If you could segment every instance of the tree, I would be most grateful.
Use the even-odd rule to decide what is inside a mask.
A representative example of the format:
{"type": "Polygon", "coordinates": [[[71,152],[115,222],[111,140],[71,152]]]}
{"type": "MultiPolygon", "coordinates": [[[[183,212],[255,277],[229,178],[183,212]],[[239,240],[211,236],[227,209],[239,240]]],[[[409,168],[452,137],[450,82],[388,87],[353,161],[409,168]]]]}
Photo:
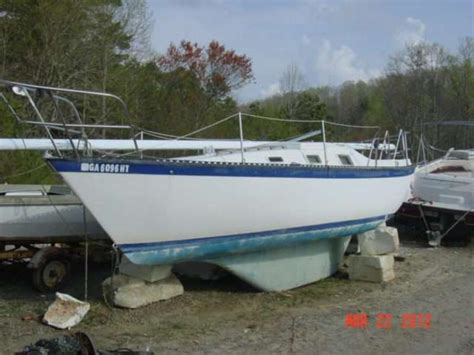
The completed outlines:
{"type": "MultiPolygon", "coordinates": [[[[318,95],[315,91],[310,89],[299,93],[296,98],[295,112],[294,112],[296,119],[301,120],[325,120],[327,113],[326,105],[320,99],[318,95]]],[[[315,127],[319,128],[321,126],[318,124],[312,123],[304,124],[298,124],[297,128],[300,133],[305,133],[311,130],[315,130],[315,127]]]]}
{"type": "Polygon", "coordinates": [[[280,78],[279,83],[280,92],[283,94],[289,94],[299,92],[305,89],[307,85],[305,81],[304,76],[296,64],[290,64],[286,69],[280,78]]]}
{"type": "MultiPolygon", "coordinates": [[[[72,0],[2,0],[0,4],[0,74],[2,78],[52,86],[67,87],[113,92],[120,95],[125,87],[121,83],[128,76],[123,69],[130,69],[123,65],[141,48],[137,41],[145,36],[147,19],[146,2],[142,0],[133,1],[101,0],[78,1],[72,0]]],[[[105,100],[87,98],[76,102],[88,123],[105,121],[117,123],[123,117],[119,107],[108,104],[105,100]]],[[[40,155],[32,153],[2,153],[0,155],[0,166],[4,167],[3,174],[25,170],[32,164],[36,164],[41,161],[40,155]]],[[[0,131],[1,136],[43,136],[45,132],[36,130],[31,126],[10,126],[1,122],[0,131]]],[[[7,114],[1,116],[8,120],[13,119],[7,114]]]]}
{"type": "Polygon", "coordinates": [[[183,40],[178,46],[171,43],[165,55],[158,57],[155,61],[157,68],[164,73],[162,85],[164,90],[176,87],[179,83],[180,77],[189,83],[195,83],[185,91],[189,99],[178,106],[189,109],[189,114],[178,119],[185,121],[188,128],[196,129],[214,121],[219,117],[212,116],[217,112],[223,112],[218,107],[229,107],[229,96],[232,91],[242,87],[253,79],[251,60],[245,55],[239,55],[233,50],[228,50],[217,41],[210,42],[206,48],[195,43],[183,40]]]}
{"type": "Polygon", "coordinates": [[[418,44],[408,46],[390,59],[387,70],[387,94],[384,98],[390,108],[387,112],[393,115],[393,119],[401,126],[415,134],[417,134],[424,123],[431,121],[439,120],[443,115],[442,104],[446,81],[446,72],[445,68],[448,62],[448,56],[446,50],[438,44],[422,42],[418,44]]]}
{"type": "Polygon", "coordinates": [[[166,54],[158,58],[156,62],[157,66],[164,72],[173,72],[179,69],[184,69],[190,71],[199,81],[202,87],[210,99],[222,99],[232,91],[242,87],[253,79],[251,59],[244,55],[239,55],[233,50],[226,50],[225,46],[216,41],[211,41],[206,48],[195,43],[183,40],[178,46],[171,43],[166,54]]]}
{"type": "Polygon", "coordinates": [[[296,99],[297,93],[303,90],[306,86],[305,82],[304,77],[299,68],[296,64],[290,64],[286,69],[280,78],[279,83],[279,87],[281,95],[282,95],[285,107],[285,114],[286,118],[291,119],[295,119],[296,99]]]}
{"type": "MultiPolygon", "coordinates": [[[[9,79],[53,86],[81,88],[102,91],[113,91],[119,95],[117,88],[121,87],[119,81],[123,78],[113,76],[119,71],[122,75],[124,70],[117,70],[121,65],[139,52],[146,52],[146,39],[149,32],[150,16],[146,8],[146,2],[142,0],[133,1],[101,0],[80,1],[68,0],[61,1],[49,0],[3,0],[0,6],[0,12],[4,14],[0,19],[0,26],[3,41],[0,41],[4,55],[2,59],[2,77],[9,79]]],[[[105,99],[88,99],[83,102],[89,122],[102,122],[114,116],[119,118],[117,107],[109,105],[105,99]]]]}
{"type": "Polygon", "coordinates": [[[363,124],[364,115],[367,110],[368,104],[368,85],[362,81],[355,82],[347,81],[342,84],[337,93],[338,101],[338,116],[339,122],[347,124],[358,125],[363,124]]]}
{"type": "Polygon", "coordinates": [[[313,90],[307,90],[298,94],[296,100],[296,110],[295,114],[298,120],[322,120],[326,118],[327,111],[326,106],[320,99],[317,93],[313,90]]]}
{"type": "Polygon", "coordinates": [[[461,61],[467,61],[473,63],[474,63],[474,37],[466,37],[461,40],[458,51],[461,61]]]}

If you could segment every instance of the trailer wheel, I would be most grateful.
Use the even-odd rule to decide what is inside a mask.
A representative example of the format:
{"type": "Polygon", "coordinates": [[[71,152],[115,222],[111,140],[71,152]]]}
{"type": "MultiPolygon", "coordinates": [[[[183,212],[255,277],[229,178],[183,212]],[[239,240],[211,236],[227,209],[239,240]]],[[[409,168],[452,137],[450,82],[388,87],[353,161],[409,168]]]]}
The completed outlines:
{"type": "Polygon", "coordinates": [[[33,270],[33,286],[37,289],[42,292],[48,292],[55,291],[59,289],[65,284],[69,271],[69,265],[67,261],[63,259],[55,257],[53,257],[47,260],[46,260],[37,268],[33,270]]]}

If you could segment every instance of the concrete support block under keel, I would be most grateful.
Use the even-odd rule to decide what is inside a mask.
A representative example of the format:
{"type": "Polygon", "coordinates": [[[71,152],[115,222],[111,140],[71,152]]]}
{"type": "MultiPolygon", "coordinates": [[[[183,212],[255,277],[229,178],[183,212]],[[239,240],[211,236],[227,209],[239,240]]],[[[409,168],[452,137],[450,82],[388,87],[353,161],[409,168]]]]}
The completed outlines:
{"type": "Polygon", "coordinates": [[[111,277],[105,280],[102,285],[104,294],[107,300],[115,306],[126,308],[137,308],[155,302],[172,298],[183,294],[184,290],[180,281],[172,274],[168,278],[154,282],[146,282],[142,280],[124,275],[120,274],[113,277],[113,283],[111,277]]]}
{"type": "Polygon", "coordinates": [[[388,227],[384,225],[380,225],[380,226],[373,230],[362,233],[358,235],[358,239],[361,255],[380,255],[394,253],[398,252],[399,248],[399,241],[398,230],[392,227],[388,227]]]}
{"type": "Polygon", "coordinates": [[[374,256],[358,255],[350,255],[348,259],[349,271],[349,276],[350,280],[366,281],[373,282],[385,282],[390,281],[395,278],[394,269],[394,258],[393,253],[389,255],[374,256]]]}
{"type": "Polygon", "coordinates": [[[351,236],[325,239],[297,244],[283,248],[273,249],[250,253],[234,255],[208,260],[209,263],[213,263],[234,274],[255,287],[264,291],[282,291],[305,285],[325,278],[336,272],[339,266],[351,236]]]}

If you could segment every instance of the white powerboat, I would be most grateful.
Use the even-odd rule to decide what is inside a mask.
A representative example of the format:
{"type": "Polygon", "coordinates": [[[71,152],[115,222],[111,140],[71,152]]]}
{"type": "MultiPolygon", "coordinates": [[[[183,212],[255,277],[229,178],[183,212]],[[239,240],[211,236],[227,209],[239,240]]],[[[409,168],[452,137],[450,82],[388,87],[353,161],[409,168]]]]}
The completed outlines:
{"type": "MultiPolygon", "coordinates": [[[[325,122],[321,121],[322,142],[301,142],[311,134],[285,142],[266,142],[244,141],[242,131],[243,113],[230,118],[239,118],[240,140],[193,141],[194,146],[204,153],[169,159],[144,158],[137,139],[130,145],[137,148],[137,158],[126,156],[101,156],[92,154],[86,139],[84,152],[71,138],[69,146],[74,155],[70,157],[51,140],[51,151],[46,160],[79,197],[127,258],[135,264],[150,265],[168,265],[191,261],[202,261],[218,265],[263,290],[281,290],[300,286],[328,276],[336,271],[351,235],[374,229],[392,215],[408,197],[410,183],[414,169],[407,157],[406,137],[401,131],[393,154],[380,154],[388,142],[381,146],[369,144],[369,156],[362,155],[353,144],[327,142],[325,136],[325,122]]],[[[57,93],[65,90],[8,82],[4,85],[27,97],[30,91],[39,90],[57,93]]],[[[157,150],[166,150],[170,146],[187,149],[189,141],[178,139],[162,140],[157,150]]],[[[48,123],[40,116],[40,123],[49,131],[55,123],[48,123]]],[[[69,128],[64,122],[63,130],[69,128]]]]}
{"type": "Polygon", "coordinates": [[[430,244],[434,246],[439,245],[443,237],[458,225],[474,228],[474,150],[457,150],[451,149],[445,156],[417,168],[414,177],[411,199],[403,205],[399,212],[400,216],[422,218],[428,234],[430,244]]]}

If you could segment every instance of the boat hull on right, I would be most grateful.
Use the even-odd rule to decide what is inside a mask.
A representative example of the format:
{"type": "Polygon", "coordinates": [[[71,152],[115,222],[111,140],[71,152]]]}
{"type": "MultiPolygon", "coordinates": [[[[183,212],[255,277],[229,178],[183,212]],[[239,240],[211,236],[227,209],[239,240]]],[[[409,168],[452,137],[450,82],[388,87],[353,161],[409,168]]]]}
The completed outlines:
{"type": "Polygon", "coordinates": [[[446,209],[460,211],[474,211],[474,150],[468,151],[453,151],[446,157],[435,161],[420,168],[416,171],[413,188],[413,194],[415,198],[424,201],[431,202],[432,206],[442,209],[446,209]]]}
{"type": "Polygon", "coordinates": [[[412,198],[401,207],[397,214],[397,219],[402,222],[406,222],[417,218],[427,233],[431,245],[439,245],[442,239],[452,231],[459,231],[462,236],[468,236],[474,232],[474,150],[452,150],[447,155],[424,166],[418,168],[415,174],[412,189],[412,198]]]}

